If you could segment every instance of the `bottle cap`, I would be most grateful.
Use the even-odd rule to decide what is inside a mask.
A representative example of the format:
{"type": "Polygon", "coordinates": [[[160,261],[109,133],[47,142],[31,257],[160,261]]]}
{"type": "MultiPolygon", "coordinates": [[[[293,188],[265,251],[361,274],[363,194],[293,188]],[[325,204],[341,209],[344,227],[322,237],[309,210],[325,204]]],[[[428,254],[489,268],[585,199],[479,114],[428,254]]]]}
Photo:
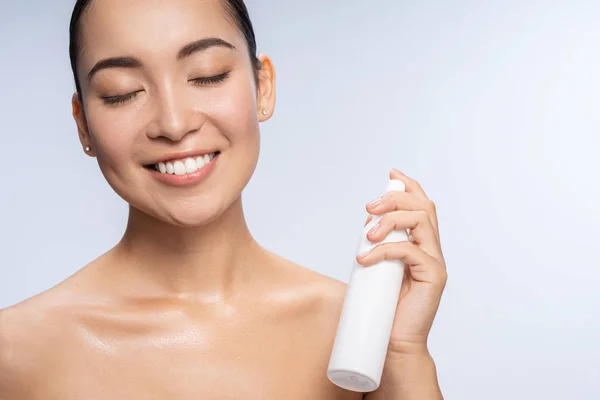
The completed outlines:
{"type": "Polygon", "coordinates": [[[386,192],[395,191],[400,191],[404,192],[406,190],[405,185],[402,181],[395,179],[389,181],[386,192]]]}

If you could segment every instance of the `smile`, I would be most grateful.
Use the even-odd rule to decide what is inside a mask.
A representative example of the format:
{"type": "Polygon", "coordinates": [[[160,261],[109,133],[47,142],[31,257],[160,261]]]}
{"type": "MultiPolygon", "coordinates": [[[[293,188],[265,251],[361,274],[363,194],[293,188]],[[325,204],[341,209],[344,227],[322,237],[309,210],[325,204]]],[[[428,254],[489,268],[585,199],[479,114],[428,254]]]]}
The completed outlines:
{"type": "Polygon", "coordinates": [[[177,175],[179,176],[193,173],[209,164],[218,154],[220,152],[215,152],[208,154],[200,155],[196,157],[189,157],[181,159],[170,160],[165,162],[160,162],[156,164],[150,165],[148,167],[162,174],[177,175]]]}
{"type": "Polygon", "coordinates": [[[152,176],[159,181],[170,186],[176,186],[183,187],[195,185],[200,183],[209,176],[220,158],[220,151],[191,157],[180,158],[148,165],[145,168],[152,176]]]}

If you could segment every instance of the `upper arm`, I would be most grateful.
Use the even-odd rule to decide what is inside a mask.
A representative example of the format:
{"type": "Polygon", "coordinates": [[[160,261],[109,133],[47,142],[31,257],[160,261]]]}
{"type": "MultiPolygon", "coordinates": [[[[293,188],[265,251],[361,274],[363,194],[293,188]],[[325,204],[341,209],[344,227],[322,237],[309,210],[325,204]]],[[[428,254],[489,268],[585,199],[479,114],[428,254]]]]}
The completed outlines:
{"type": "Polygon", "coordinates": [[[27,394],[28,380],[25,373],[29,370],[26,366],[26,344],[22,339],[24,336],[23,331],[28,329],[24,325],[21,320],[23,316],[19,307],[14,306],[11,308],[0,310],[0,399],[27,399],[27,394]]]}
{"type": "Polygon", "coordinates": [[[0,311],[0,398],[4,398],[7,393],[10,381],[14,380],[12,368],[10,367],[12,356],[13,358],[12,349],[8,336],[8,325],[7,316],[8,312],[5,308],[0,311]]]}

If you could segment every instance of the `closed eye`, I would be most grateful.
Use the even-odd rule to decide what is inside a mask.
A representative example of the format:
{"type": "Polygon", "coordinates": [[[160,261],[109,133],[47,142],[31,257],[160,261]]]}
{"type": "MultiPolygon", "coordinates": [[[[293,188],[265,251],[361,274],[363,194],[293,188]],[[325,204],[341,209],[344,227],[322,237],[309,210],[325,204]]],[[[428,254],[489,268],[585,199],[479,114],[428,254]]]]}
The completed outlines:
{"type": "Polygon", "coordinates": [[[219,75],[208,77],[203,77],[192,79],[189,81],[199,85],[207,85],[212,84],[219,83],[225,80],[230,76],[230,72],[226,72],[224,73],[219,75]]]}
{"type": "Polygon", "coordinates": [[[103,97],[102,98],[103,102],[108,105],[116,105],[124,103],[131,99],[132,99],[137,96],[137,94],[142,91],[140,89],[139,91],[133,92],[128,94],[122,95],[103,97]]]}
{"type": "MultiPolygon", "coordinates": [[[[189,80],[197,85],[207,85],[214,84],[222,82],[227,79],[230,75],[230,71],[215,76],[207,77],[202,77],[189,80]]],[[[122,104],[136,97],[140,91],[133,92],[128,94],[115,96],[102,97],[104,103],[108,105],[117,105],[122,104]]]]}

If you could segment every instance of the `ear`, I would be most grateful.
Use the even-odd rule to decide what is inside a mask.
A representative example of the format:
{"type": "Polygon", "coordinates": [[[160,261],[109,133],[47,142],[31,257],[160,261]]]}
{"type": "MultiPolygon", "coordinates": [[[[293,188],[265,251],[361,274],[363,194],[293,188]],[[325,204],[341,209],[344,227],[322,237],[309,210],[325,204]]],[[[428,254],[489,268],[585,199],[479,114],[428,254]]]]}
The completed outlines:
{"type": "Polygon", "coordinates": [[[90,156],[95,156],[94,147],[92,144],[91,138],[89,132],[84,110],[79,96],[77,92],[75,92],[72,97],[72,114],[77,126],[79,139],[81,144],[84,149],[88,146],[92,148],[89,152],[83,151],[90,156]]]}
{"type": "Polygon", "coordinates": [[[261,63],[261,68],[258,72],[258,95],[257,108],[259,123],[270,119],[274,112],[276,100],[276,76],[274,67],[270,58],[264,54],[260,54],[258,57],[261,63]],[[263,110],[267,110],[267,115],[263,115],[263,110]]]}

